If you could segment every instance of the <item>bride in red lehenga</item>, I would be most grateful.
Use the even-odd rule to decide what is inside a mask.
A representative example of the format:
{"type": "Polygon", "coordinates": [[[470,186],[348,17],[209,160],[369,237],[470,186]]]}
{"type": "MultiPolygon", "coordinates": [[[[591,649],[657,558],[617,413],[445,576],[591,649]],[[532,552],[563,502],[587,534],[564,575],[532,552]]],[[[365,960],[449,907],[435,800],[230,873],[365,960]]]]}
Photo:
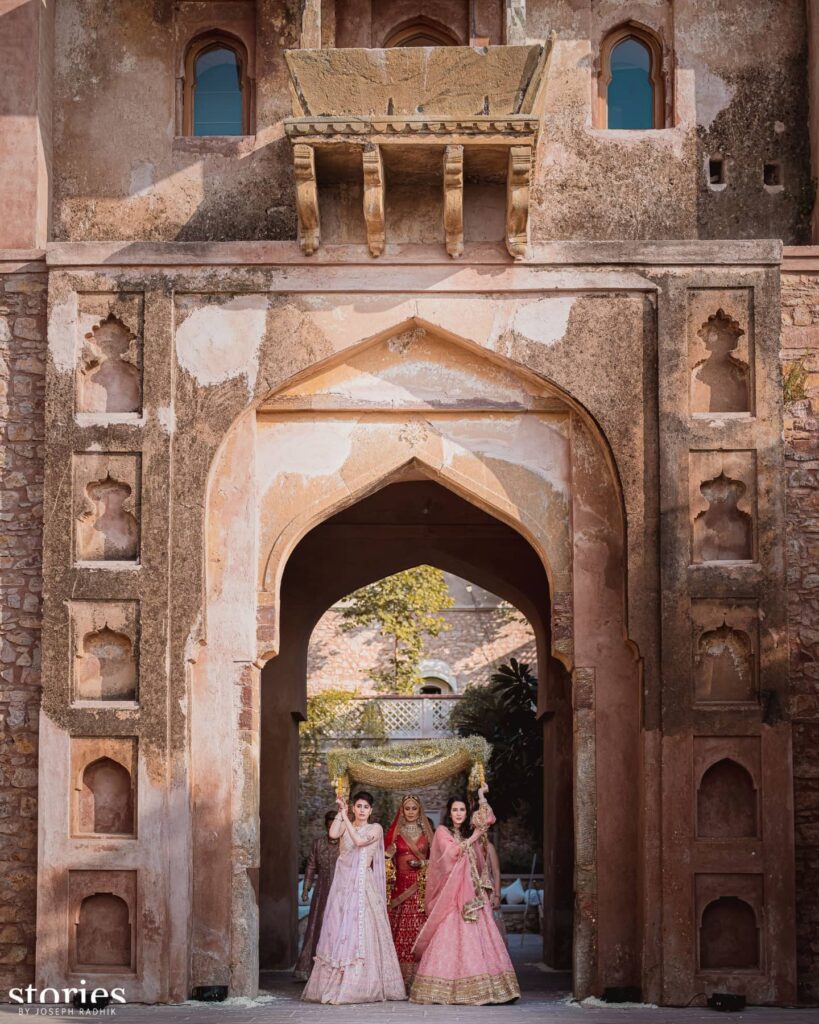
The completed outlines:
{"type": "Polygon", "coordinates": [[[427,863],[433,837],[433,829],[423,810],[420,798],[415,795],[407,795],[402,800],[397,814],[385,837],[385,847],[387,858],[388,912],[394,943],[402,974],[407,983],[411,982],[416,966],[412,951],[419,932],[425,921],[424,896],[427,863]]]}

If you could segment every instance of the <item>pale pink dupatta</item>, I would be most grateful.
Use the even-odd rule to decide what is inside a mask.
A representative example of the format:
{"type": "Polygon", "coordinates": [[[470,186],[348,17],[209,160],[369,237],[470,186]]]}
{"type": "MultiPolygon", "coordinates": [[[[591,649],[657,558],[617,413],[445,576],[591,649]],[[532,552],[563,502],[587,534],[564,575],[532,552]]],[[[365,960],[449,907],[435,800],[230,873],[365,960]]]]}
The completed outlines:
{"type": "MultiPolygon", "coordinates": [[[[475,890],[468,857],[447,827],[439,826],[436,830],[430,855],[426,888],[426,901],[427,919],[415,943],[414,952],[416,959],[420,959],[437,929],[453,911],[460,917],[465,906],[475,899],[475,890]]],[[[483,868],[483,858],[478,842],[473,847],[479,874],[483,868]]]]}

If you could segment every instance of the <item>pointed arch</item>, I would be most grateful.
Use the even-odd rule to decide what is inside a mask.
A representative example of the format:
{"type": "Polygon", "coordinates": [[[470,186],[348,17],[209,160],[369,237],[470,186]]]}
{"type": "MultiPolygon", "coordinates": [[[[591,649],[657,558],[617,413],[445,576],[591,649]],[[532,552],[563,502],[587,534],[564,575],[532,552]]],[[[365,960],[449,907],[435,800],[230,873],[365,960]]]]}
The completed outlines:
{"type": "Polygon", "coordinates": [[[611,124],[609,93],[616,76],[616,68],[613,63],[616,51],[631,44],[635,54],[645,54],[645,65],[638,70],[644,70],[650,95],[647,101],[649,109],[644,116],[645,121],[634,126],[645,129],[659,129],[671,126],[672,121],[669,110],[672,91],[666,75],[663,43],[659,34],[649,27],[637,21],[629,20],[610,30],[602,41],[597,62],[597,70],[593,100],[593,124],[595,128],[632,127],[628,125],[611,124]]]}

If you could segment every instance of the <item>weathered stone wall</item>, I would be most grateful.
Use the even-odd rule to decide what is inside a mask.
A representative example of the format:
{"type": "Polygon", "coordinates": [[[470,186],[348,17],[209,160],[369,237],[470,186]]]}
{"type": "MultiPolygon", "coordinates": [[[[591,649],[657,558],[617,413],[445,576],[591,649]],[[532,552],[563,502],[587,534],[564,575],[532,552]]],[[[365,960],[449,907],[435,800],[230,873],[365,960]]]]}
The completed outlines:
{"type": "MultiPolygon", "coordinates": [[[[806,241],[812,202],[807,121],[806,23],[803,0],[764,0],[749,7],[741,0],[678,0],[672,20],[667,0],[642,0],[625,11],[624,4],[538,0],[527,4],[526,40],[540,44],[556,33],[541,110],[541,134],[533,192],[533,238],[731,238],[780,237],[791,243],[806,241]],[[592,107],[602,39],[629,16],[653,30],[662,46],[666,92],[672,99],[666,128],[650,131],[609,131],[593,126],[592,107]],[[725,188],[708,185],[707,157],[722,157],[727,171],[725,188]],[[782,187],[764,187],[764,162],[781,164],[782,187]]],[[[292,112],[284,50],[300,46],[302,26],[295,4],[278,1],[133,6],[125,0],[66,0],[57,10],[55,59],[54,236],[59,239],[293,239],[295,226],[290,146],[283,134],[282,120],[292,112]],[[245,39],[252,59],[256,101],[255,134],[236,139],[180,137],[181,68],[188,40],[206,26],[233,31],[245,39]]],[[[439,181],[420,191],[414,179],[389,171],[387,187],[389,242],[443,242],[439,181]]],[[[326,240],[361,242],[361,177],[326,195],[322,215],[326,240]]],[[[503,188],[489,186],[477,198],[477,213],[467,216],[466,240],[503,237],[503,188]]],[[[370,45],[389,34],[389,21],[380,17],[375,37],[349,39],[342,30],[337,42],[370,45]]],[[[325,44],[333,47],[339,20],[326,17],[320,32],[325,44]]],[[[494,25],[498,5],[486,1],[478,6],[494,25]]],[[[332,90],[342,95],[350,83],[340,75],[332,90]]],[[[448,84],[437,101],[458,100],[448,84]]],[[[389,15],[405,22],[404,6],[389,15]]]]}
{"type": "Polygon", "coordinates": [[[43,437],[46,278],[41,264],[0,262],[0,442],[3,451],[0,466],[0,682],[0,991],[32,981],[35,949],[35,906],[37,859],[37,739],[40,687],[40,624],[42,524],[43,437]]]}
{"type": "Polygon", "coordinates": [[[789,368],[801,364],[807,375],[786,409],[785,440],[787,475],[788,574],[791,711],[794,721],[794,787],[796,831],[798,955],[800,998],[819,1003],[819,950],[816,939],[819,929],[819,418],[819,273],[782,275],[782,359],[787,381],[789,368]]]}
{"type": "MultiPolygon", "coordinates": [[[[485,684],[498,665],[512,657],[528,662],[536,672],[537,654],[532,628],[520,615],[502,608],[477,610],[453,609],[440,613],[450,627],[436,637],[427,637],[423,658],[444,661],[455,675],[459,693],[467,686],[485,684]]],[[[368,674],[372,669],[384,668],[390,655],[391,643],[380,635],[374,626],[343,633],[341,612],[331,608],[317,623],[310,645],[308,659],[308,692],[354,687],[364,694],[375,691],[368,674]]]]}

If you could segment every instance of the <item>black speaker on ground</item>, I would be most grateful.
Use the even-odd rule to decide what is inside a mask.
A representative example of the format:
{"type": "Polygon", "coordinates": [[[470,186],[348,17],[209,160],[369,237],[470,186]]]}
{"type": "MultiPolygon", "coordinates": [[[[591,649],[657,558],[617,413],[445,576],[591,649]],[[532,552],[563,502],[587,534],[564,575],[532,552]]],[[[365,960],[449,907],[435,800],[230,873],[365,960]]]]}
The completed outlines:
{"type": "Polygon", "coordinates": [[[204,985],[195,987],[192,991],[191,998],[196,1001],[211,1002],[220,1002],[225,1000],[228,995],[228,986],[222,985],[204,985]]]}
{"type": "Polygon", "coordinates": [[[743,1011],[746,1007],[746,997],[742,995],[731,993],[722,993],[714,992],[708,997],[707,1002],[708,1007],[719,1012],[738,1012],[743,1011]]]}

